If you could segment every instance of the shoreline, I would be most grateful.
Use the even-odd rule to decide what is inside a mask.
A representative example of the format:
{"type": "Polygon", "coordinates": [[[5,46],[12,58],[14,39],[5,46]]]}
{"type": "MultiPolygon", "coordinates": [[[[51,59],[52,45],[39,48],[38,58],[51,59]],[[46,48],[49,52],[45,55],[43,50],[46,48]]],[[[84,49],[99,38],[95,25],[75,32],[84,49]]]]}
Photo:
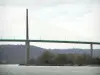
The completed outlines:
{"type": "Polygon", "coordinates": [[[85,65],[86,64],[82,65],[76,65],[78,64],[74,65],[37,65],[25,64],[18,64],[20,67],[21,65],[28,66],[100,66],[100,65],[93,65],[91,64],[85,65]]]}

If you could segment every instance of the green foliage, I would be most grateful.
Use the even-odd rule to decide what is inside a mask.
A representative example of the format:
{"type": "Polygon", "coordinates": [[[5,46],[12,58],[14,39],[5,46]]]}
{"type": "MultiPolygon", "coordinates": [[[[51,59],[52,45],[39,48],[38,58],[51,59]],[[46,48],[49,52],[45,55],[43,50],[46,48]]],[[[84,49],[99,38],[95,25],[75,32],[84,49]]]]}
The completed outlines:
{"type": "Polygon", "coordinates": [[[66,64],[67,63],[67,59],[66,54],[59,54],[55,57],[54,62],[57,66],[58,65],[62,66],[66,64]]]}
{"type": "Polygon", "coordinates": [[[33,64],[35,61],[38,66],[39,65],[46,65],[50,66],[50,65],[54,66],[58,66],[71,65],[80,65],[78,66],[92,64],[96,64],[100,65],[100,58],[91,58],[91,56],[84,54],[83,55],[79,54],[54,54],[48,51],[45,51],[37,60],[39,61],[36,62],[37,61],[33,59],[31,59],[29,64],[33,64]]]}
{"type": "Polygon", "coordinates": [[[48,51],[46,51],[38,58],[41,65],[48,65],[53,64],[53,62],[55,55],[52,53],[48,51]]]}
{"type": "Polygon", "coordinates": [[[92,64],[96,64],[100,65],[100,58],[96,58],[98,57],[92,59],[92,64]]]}

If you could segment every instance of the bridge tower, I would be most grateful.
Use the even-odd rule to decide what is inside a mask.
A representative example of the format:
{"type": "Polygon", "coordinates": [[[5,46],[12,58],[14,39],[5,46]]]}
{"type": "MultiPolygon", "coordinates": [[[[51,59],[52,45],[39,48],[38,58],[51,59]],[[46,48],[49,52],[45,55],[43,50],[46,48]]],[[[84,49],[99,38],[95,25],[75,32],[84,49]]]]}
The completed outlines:
{"type": "Polygon", "coordinates": [[[30,54],[29,56],[30,52],[30,47],[29,43],[30,45],[29,38],[29,33],[28,20],[28,9],[26,9],[26,43],[25,41],[26,45],[26,65],[28,65],[28,62],[30,58],[30,54]]]}

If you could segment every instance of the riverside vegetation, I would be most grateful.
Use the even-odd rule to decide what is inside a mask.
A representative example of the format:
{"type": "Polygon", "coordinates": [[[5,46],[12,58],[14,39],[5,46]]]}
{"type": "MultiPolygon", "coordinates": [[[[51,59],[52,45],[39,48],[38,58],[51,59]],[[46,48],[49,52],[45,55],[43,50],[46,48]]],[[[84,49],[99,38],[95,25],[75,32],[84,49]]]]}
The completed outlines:
{"type": "Polygon", "coordinates": [[[45,51],[43,54],[36,59],[33,58],[29,60],[28,64],[30,65],[34,65],[49,66],[63,66],[72,65],[70,66],[76,65],[80,66],[85,65],[100,65],[100,58],[96,57],[92,57],[91,59],[91,56],[85,54],[81,55],[83,54],[54,54],[48,51],[45,51]]]}

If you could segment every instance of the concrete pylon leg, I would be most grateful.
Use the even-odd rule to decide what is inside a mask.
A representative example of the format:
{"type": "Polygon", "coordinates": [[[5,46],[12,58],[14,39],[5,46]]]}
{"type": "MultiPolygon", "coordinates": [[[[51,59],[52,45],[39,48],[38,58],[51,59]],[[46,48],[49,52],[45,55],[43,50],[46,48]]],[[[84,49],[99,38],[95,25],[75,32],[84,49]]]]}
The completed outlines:
{"type": "Polygon", "coordinates": [[[29,58],[30,54],[29,56],[30,53],[30,49],[29,42],[29,33],[28,20],[28,9],[26,9],[26,64],[27,66],[30,56],[29,58]]]}
{"type": "Polygon", "coordinates": [[[93,56],[93,44],[90,44],[90,51],[91,49],[90,53],[92,59],[93,56]]]}
{"type": "Polygon", "coordinates": [[[26,45],[26,66],[28,64],[30,57],[30,44],[27,40],[26,45]]]}

